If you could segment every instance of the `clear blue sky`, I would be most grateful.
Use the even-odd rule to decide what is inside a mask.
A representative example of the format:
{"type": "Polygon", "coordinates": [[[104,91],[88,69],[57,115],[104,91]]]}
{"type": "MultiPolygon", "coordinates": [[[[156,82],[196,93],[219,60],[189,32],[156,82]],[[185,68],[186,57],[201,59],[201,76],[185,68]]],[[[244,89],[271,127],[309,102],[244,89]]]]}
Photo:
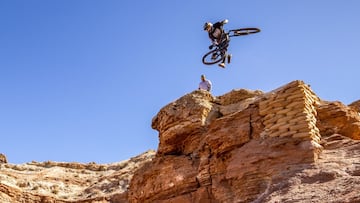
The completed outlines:
{"type": "Polygon", "coordinates": [[[0,153],[6,154],[9,162],[16,163],[35,161],[51,161],[111,163],[124,160],[137,155],[149,149],[156,149],[158,145],[158,132],[151,128],[151,120],[163,106],[180,97],[197,89],[201,74],[205,74],[213,83],[213,94],[217,96],[239,88],[269,91],[294,80],[304,80],[324,100],[338,100],[348,104],[360,98],[358,81],[360,76],[360,0],[300,0],[296,1],[282,0],[226,0],[222,1],[206,0],[183,0],[179,1],[155,0],[0,0],[0,153]],[[202,65],[201,58],[208,49],[210,42],[202,28],[206,21],[218,21],[226,18],[230,20],[225,29],[252,27],[261,28],[262,32],[255,35],[233,38],[229,50],[233,55],[232,63],[225,69],[202,65]]]}

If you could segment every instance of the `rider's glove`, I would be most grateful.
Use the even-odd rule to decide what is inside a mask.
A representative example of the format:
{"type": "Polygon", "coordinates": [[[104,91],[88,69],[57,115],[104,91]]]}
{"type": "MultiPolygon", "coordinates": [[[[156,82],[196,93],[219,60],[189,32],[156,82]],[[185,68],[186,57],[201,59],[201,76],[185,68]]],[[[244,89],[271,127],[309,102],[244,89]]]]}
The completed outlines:
{"type": "Polygon", "coordinates": [[[222,22],[222,24],[227,24],[228,23],[228,19],[224,19],[222,22]]]}
{"type": "Polygon", "coordinates": [[[215,46],[213,45],[211,45],[210,44],[209,49],[211,49],[215,46]]]}

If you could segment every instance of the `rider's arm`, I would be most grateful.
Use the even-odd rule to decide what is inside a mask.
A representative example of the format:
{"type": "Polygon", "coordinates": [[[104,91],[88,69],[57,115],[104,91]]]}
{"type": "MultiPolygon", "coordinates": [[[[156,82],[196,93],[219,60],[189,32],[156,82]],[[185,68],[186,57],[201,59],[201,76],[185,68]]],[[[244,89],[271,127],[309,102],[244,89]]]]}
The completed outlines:
{"type": "Polygon", "coordinates": [[[228,19],[225,19],[222,21],[221,22],[223,25],[228,23],[228,19]]]}
{"type": "Polygon", "coordinates": [[[216,38],[212,40],[212,45],[218,45],[218,38],[217,40],[216,38]]]}

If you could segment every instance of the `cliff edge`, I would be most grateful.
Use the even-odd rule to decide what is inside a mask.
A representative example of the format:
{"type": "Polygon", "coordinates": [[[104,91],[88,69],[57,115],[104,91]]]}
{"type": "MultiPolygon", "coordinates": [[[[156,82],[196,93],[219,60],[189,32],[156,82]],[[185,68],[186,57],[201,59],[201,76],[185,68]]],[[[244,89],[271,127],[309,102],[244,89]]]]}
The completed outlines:
{"type": "Polygon", "coordinates": [[[159,132],[159,145],[155,158],[136,171],[130,184],[129,202],[227,202],[231,203],[236,202],[360,202],[360,131],[360,114],[356,109],[337,102],[322,101],[304,81],[294,81],[268,93],[239,89],[215,98],[207,91],[194,91],[163,107],[153,119],[151,126],[159,132]]]}
{"type": "Polygon", "coordinates": [[[200,202],[204,203],[265,202],[326,202],[351,203],[360,202],[360,101],[356,101],[348,106],[338,101],[333,102],[321,100],[304,81],[293,81],[269,92],[240,89],[216,97],[205,91],[197,90],[185,95],[163,107],[152,120],[152,127],[159,132],[159,143],[157,151],[150,151],[120,163],[104,164],[89,163],[85,164],[76,163],[36,162],[18,165],[10,164],[4,155],[0,153],[0,202],[50,203],[54,202],[67,203],[103,202],[122,203],[153,203],[185,203],[200,202]]]}

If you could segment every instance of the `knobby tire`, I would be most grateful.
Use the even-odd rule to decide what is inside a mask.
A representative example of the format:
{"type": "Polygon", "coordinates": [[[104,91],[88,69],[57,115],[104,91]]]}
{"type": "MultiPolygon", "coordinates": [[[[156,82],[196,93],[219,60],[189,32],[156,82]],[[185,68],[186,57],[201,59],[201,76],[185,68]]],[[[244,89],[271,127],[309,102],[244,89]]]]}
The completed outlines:
{"type": "Polygon", "coordinates": [[[254,34],[260,32],[260,29],[256,28],[242,28],[238,29],[228,31],[233,33],[232,37],[233,36],[241,36],[245,35],[254,34]]]}
{"type": "Polygon", "coordinates": [[[205,65],[212,65],[218,63],[224,59],[225,55],[223,55],[220,53],[215,60],[212,60],[211,58],[213,53],[219,52],[221,51],[217,48],[215,49],[210,51],[203,56],[202,61],[205,65]]]}

